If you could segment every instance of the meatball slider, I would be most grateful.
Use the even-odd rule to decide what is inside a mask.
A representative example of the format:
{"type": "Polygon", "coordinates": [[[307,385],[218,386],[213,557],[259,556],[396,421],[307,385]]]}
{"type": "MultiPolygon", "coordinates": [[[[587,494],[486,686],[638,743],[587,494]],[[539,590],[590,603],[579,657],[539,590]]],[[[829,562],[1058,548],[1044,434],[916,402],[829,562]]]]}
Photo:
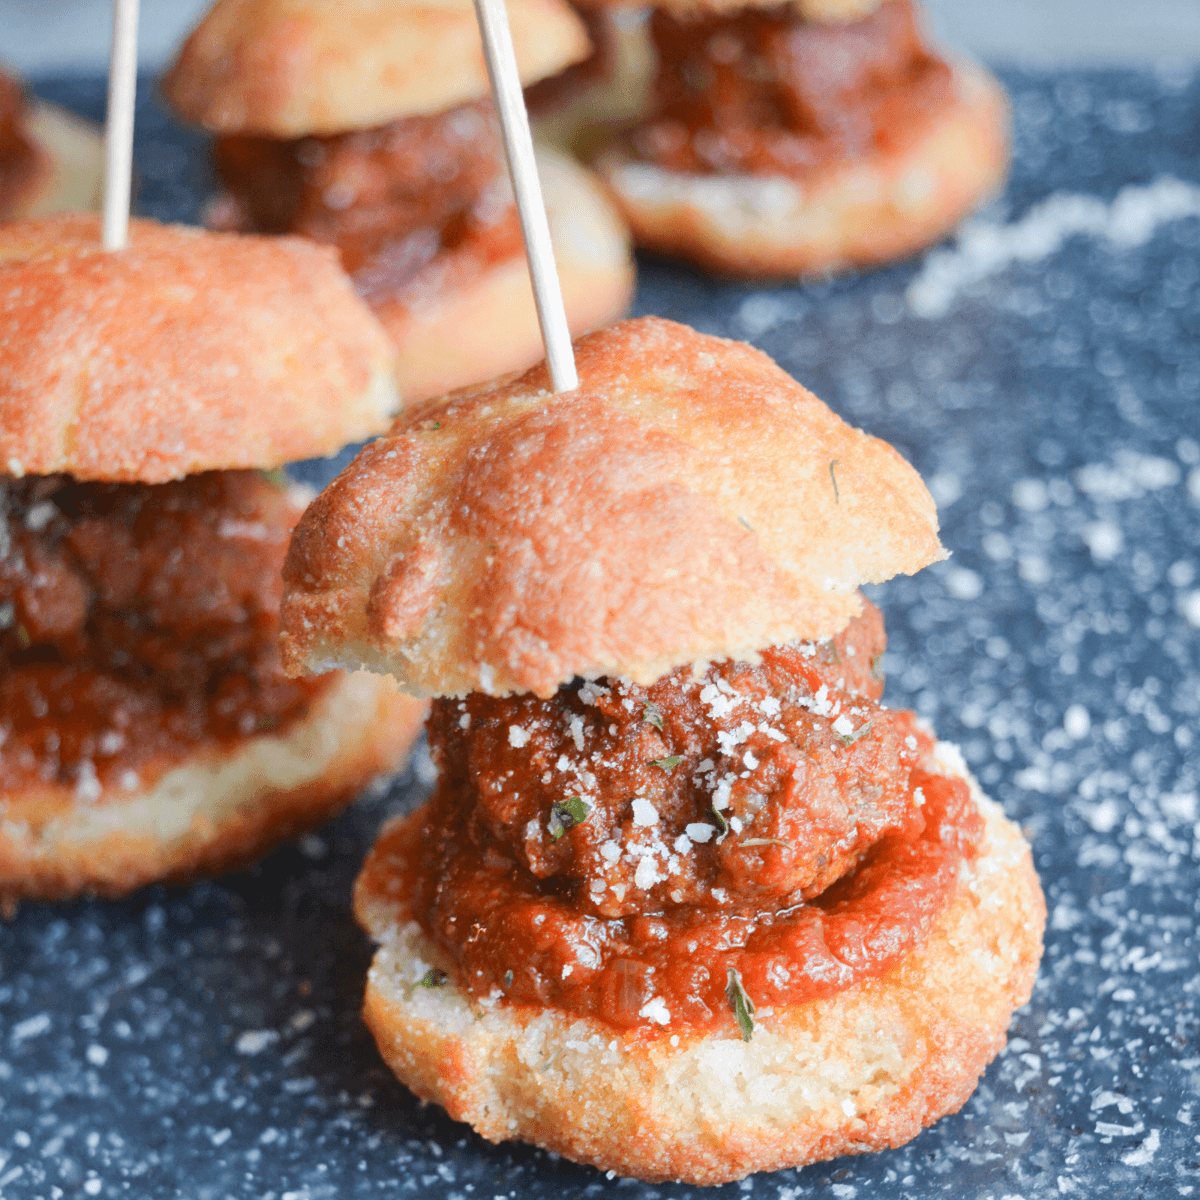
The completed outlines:
{"type": "Polygon", "coordinates": [[[383,831],[356,884],[356,914],[380,945],[368,979],[364,1014],[389,1065],[410,1088],[495,1141],[518,1137],[620,1174],[714,1184],[757,1172],[901,1143],[964,1102],[1001,1046],[1013,1010],[1030,996],[1045,910],[1025,840],[972,782],[960,757],[912,715],[881,706],[882,618],[856,589],[942,558],[933,503],[917,475],[890,446],[848,426],[759,351],[648,317],[578,341],[579,389],[553,395],[543,366],[515,381],[455,394],[371,444],[306,513],[289,548],[281,622],[287,669],[361,665],[392,672],[408,692],[435,696],[427,731],[441,777],[429,802],[383,831]]]}
{"type": "MultiPolygon", "coordinates": [[[[541,357],[539,329],[475,16],[470,0],[329,3],[325,0],[219,0],[186,42],[162,84],[166,97],[182,116],[217,135],[214,159],[229,199],[213,217],[231,227],[269,233],[297,232],[337,247],[357,289],[373,308],[398,347],[398,384],[407,401],[421,399],[510,370],[523,369],[541,357]]],[[[596,179],[567,156],[546,151],[540,165],[567,315],[575,333],[607,323],[625,312],[635,278],[626,229],[596,179]]],[[[524,82],[554,73],[589,52],[585,28],[564,0],[516,0],[507,7],[524,82]]]]}
{"type": "Polygon", "coordinates": [[[71,215],[0,226],[0,755],[0,901],[122,893],[146,882],[223,869],[332,814],[372,777],[397,765],[418,728],[423,706],[378,677],[337,673],[296,683],[281,673],[276,642],[285,545],[308,497],[277,472],[285,462],[329,453],[383,429],[397,406],[388,341],[328,250],[302,240],[241,237],[133,221],[127,249],[102,253],[98,218],[71,215]]]}
{"type": "Polygon", "coordinates": [[[887,263],[933,244],[1001,186],[1007,169],[1008,109],[1001,87],[981,67],[940,57],[922,37],[913,0],[794,0],[785,4],[735,0],[661,0],[651,16],[650,31],[658,61],[653,102],[641,121],[600,154],[597,165],[619,200],[639,246],[688,259],[713,271],[739,276],[804,276],[887,263]]]}
{"type": "Polygon", "coordinates": [[[0,69],[0,222],[68,210],[93,210],[99,198],[102,177],[103,149],[100,134],[91,124],[52,104],[29,100],[19,80],[0,69]]]}

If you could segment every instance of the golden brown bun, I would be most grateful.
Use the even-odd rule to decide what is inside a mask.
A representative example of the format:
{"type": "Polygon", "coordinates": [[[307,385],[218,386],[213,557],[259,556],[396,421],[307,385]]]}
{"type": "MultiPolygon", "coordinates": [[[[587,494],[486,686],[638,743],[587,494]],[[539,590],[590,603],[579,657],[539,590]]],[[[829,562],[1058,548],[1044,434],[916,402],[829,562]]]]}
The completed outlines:
{"type": "MultiPolygon", "coordinates": [[[[487,95],[489,84],[472,0],[219,0],[188,38],[161,84],[166,98],[185,119],[220,134],[244,133],[284,138],[328,134],[377,126],[405,116],[434,113],[487,95]]],[[[565,0],[508,0],[507,9],[523,83],[531,83],[587,56],[590,47],[585,28],[565,0]]]]}
{"type": "Polygon", "coordinates": [[[34,188],[22,198],[16,210],[8,213],[6,219],[15,220],[65,211],[91,211],[97,209],[101,200],[103,172],[103,139],[96,126],[55,105],[35,100],[30,106],[23,121],[25,135],[44,153],[46,169],[40,172],[34,188]]]}
{"type": "Polygon", "coordinates": [[[0,795],[0,906],[24,899],[66,899],[83,894],[122,895],[144,884],[219,872],[254,859],[279,842],[320,823],[342,809],[373,777],[398,768],[419,732],[426,706],[397,692],[392,681],[368,674],[347,674],[321,695],[308,715],[279,734],[253,736],[222,752],[205,751],[170,769],[147,788],[82,801],[64,787],[0,795]]]}
{"type": "MultiPolygon", "coordinates": [[[[654,1182],[676,1178],[698,1186],[722,1183],[754,1173],[900,1145],[966,1101],[985,1067],[1003,1047],[1011,1014],[1028,1000],[1042,949],[1046,905],[1022,834],[971,780],[972,793],[986,820],[982,850],[932,936],[887,973],[828,998],[759,1013],[751,1042],[743,1044],[736,1029],[705,1035],[684,1031],[673,1048],[670,1026],[648,1038],[644,1030],[627,1036],[601,1022],[553,1010],[479,1005],[456,986],[410,988],[431,967],[450,968],[403,910],[403,898],[381,892],[389,873],[370,861],[355,890],[357,918],[380,944],[369,974],[363,1014],[389,1067],[421,1099],[434,1101],[492,1141],[523,1139],[596,1167],[654,1182]]],[[[954,747],[939,746],[944,771],[970,778],[954,747]]]]}
{"type": "MultiPolygon", "coordinates": [[[[396,384],[407,403],[424,400],[470,384],[529,367],[543,357],[542,342],[524,252],[495,264],[464,288],[407,303],[397,300],[375,305],[375,311],[397,348],[396,384]]],[[[538,164],[565,307],[573,336],[610,323],[626,313],[633,294],[636,276],[629,233],[611,199],[590,171],[555,151],[539,147],[538,164]]],[[[423,279],[419,276],[411,290],[419,297],[423,279]]],[[[437,272],[436,259],[429,270],[437,272]]]]}
{"type": "Polygon", "coordinates": [[[287,462],[325,454],[382,430],[399,405],[391,377],[393,351],[373,315],[354,293],[334,251],[304,240],[218,234],[142,220],[131,222],[129,247],[113,254],[101,251],[99,218],[75,213],[0,226],[0,472],[16,475],[66,472],[85,480],[161,482],[204,470],[279,466],[287,462]]]}
{"type": "Polygon", "coordinates": [[[418,695],[529,692],[547,696],[574,676],[618,675],[646,684],[679,664],[717,657],[747,657],[776,642],[831,637],[859,611],[858,586],[919,568],[943,556],[933,502],[917,474],[889,445],[850,427],[760,351],[649,316],[617,324],[575,343],[580,389],[553,396],[544,364],[518,379],[466,390],[399,422],[355,460],[308,509],[293,535],[286,564],[280,635],[285,669],[294,672],[357,664],[394,674],[404,689],[418,695]]]}
{"type": "Polygon", "coordinates": [[[779,177],[736,175],[684,175],[632,160],[622,147],[602,153],[596,166],[617,197],[639,247],[690,260],[714,272],[745,277],[798,277],[881,264],[900,259],[940,240],[961,219],[1000,188],[1007,172],[1009,113],[1003,89],[980,67],[956,64],[954,97],[901,152],[878,153],[816,171],[802,183],[779,177]]]}

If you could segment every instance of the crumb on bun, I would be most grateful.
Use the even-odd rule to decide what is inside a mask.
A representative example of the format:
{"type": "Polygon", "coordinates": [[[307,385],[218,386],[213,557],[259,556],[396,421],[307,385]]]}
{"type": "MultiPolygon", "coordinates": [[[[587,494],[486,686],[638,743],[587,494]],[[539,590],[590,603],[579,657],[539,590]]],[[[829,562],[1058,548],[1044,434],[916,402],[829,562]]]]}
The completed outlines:
{"type": "Polygon", "coordinates": [[[221,751],[201,750],[170,768],[149,787],[82,800],[62,785],[0,795],[0,906],[24,899],[61,900],[84,894],[123,895],[147,883],[213,874],[254,860],[275,844],[319,824],[344,808],[374,776],[398,769],[420,731],[426,705],[397,692],[390,679],[356,673],[337,680],[306,716],[279,733],[249,736],[221,751]]]}
{"type": "Polygon", "coordinates": [[[284,667],[293,673],[359,665],[393,674],[404,689],[418,695],[531,692],[545,697],[575,676],[618,675],[647,684],[679,664],[720,657],[747,657],[775,643],[835,635],[859,611],[858,586],[916,570],[942,557],[934,503],[916,472],[887,444],[849,426],[757,349],[649,316],[587,335],[576,343],[579,389],[553,395],[544,363],[519,378],[464,390],[405,419],[363,452],[309,508],[294,534],[285,568],[281,629],[284,667]]]}
{"type": "Polygon", "coordinates": [[[353,292],[334,251],[305,240],[220,234],[144,220],[131,221],[129,245],[116,253],[101,250],[99,217],[77,214],[0,225],[0,471],[14,476],[66,472],[80,479],[156,483],[205,470],[276,466],[331,452],[382,430],[399,405],[392,376],[393,350],[373,314],[353,292]]]}
{"type": "MultiPolygon", "coordinates": [[[[161,82],[166,99],[183,118],[218,134],[242,133],[284,138],[329,134],[377,126],[403,117],[435,113],[488,95],[489,84],[472,0],[337,0],[218,0],[188,38],[161,82]]],[[[508,0],[507,9],[522,81],[529,84],[586,57],[591,49],[585,27],[565,0],[508,0]]]]}
{"type": "Polygon", "coordinates": [[[766,1171],[901,1145],[942,1116],[960,1109],[1003,1044],[1013,1011],[1028,1001],[1041,952],[1046,907],[1025,840],[996,804],[982,795],[954,747],[940,744],[942,770],[967,779],[986,824],[981,850],[931,936],[885,974],[828,997],[757,1014],[752,1039],[743,1043],[735,1028],[721,1034],[681,1031],[674,1046],[670,1025],[649,1039],[558,1010],[479,1004],[449,978],[443,987],[413,987],[431,969],[451,968],[406,913],[385,864],[369,861],[355,889],[357,918],[380,945],[368,977],[364,1016],[388,1065],[420,1099],[434,1101],[492,1141],[523,1139],[596,1167],[653,1182],[677,1179],[696,1185],[718,1184],[766,1171]]]}
{"type": "MultiPolygon", "coordinates": [[[[422,401],[500,374],[524,370],[539,360],[544,353],[524,249],[493,264],[465,285],[410,302],[409,297],[373,302],[375,311],[397,348],[396,382],[407,403],[422,401]]],[[[592,173],[573,159],[546,147],[537,147],[538,166],[565,309],[572,333],[576,335],[611,323],[627,313],[637,277],[629,233],[610,196],[592,173]]],[[[429,266],[432,273],[439,269],[436,258],[429,266]]],[[[412,289],[420,295],[420,276],[412,289]]]]}
{"type": "Polygon", "coordinates": [[[815,168],[803,182],[782,177],[735,174],[687,175],[635,159],[620,145],[602,152],[595,165],[617,198],[639,247],[689,260],[718,273],[742,277],[799,277],[878,265],[911,255],[943,238],[960,220],[1002,187],[1008,164],[1009,113],[1004,91],[985,70],[961,61],[955,65],[955,86],[951,100],[934,114],[918,135],[903,145],[815,168]]]}

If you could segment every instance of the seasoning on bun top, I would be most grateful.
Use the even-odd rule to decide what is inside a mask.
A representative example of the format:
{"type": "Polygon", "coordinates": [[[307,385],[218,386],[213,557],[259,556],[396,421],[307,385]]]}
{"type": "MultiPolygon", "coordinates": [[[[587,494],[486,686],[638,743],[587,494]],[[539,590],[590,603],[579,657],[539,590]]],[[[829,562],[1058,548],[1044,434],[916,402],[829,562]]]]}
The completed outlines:
{"type": "Polygon", "coordinates": [[[237,237],[134,220],[126,248],[105,253],[96,217],[61,216],[0,226],[0,804],[0,906],[23,899],[123,893],[145,882],[211,872],[245,861],[341,808],[371,777],[400,763],[424,709],[381,679],[336,674],[302,681],[286,679],[278,663],[277,634],[282,562],[289,534],[309,496],[276,470],[288,461],[327,453],[383,429],[399,403],[392,381],[390,344],[328,250],[302,240],[237,237]]]}
{"type": "Polygon", "coordinates": [[[281,622],[287,668],[364,664],[433,699],[427,733],[440,776],[427,803],[383,829],[355,887],[356,916],[378,942],[363,1011],[386,1061],[408,1086],[495,1141],[519,1137],[620,1174],[706,1184],[901,1142],[964,1101],[1003,1041],[1014,1008],[1029,998],[1045,909],[1022,835],[977,789],[960,758],[911,713],[882,705],[883,617],[855,589],[942,558],[933,503],[917,475],[889,446],[849,427],[757,350],[647,317],[577,341],[578,390],[553,395],[545,369],[455,394],[411,413],[361,455],[305,514],[288,551],[281,622]]]}
{"type": "MultiPolygon", "coordinates": [[[[373,0],[334,4],[319,0],[220,0],[190,36],[164,80],[164,93],[180,114],[218,134],[213,157],[226,194],[210,208],[210,225],[266,233],[298,233],[338,247],[346,269],[397,345],[398,386],[407,399],[419,399],[532,364],[540,356],[540,334],[474,10],[470,0],[381,4],[373,0]]],[[[625,311],[632,293],[634,273],[627,230],[595,177],[569,158],[546,150],[540,168],[568,320],[576,333],[608,323],[625,311]]],[[[583,24],[565,0],[514,0],[507,8],[523,80],[531,83],[584,57],[590,48],[583,24]]]]}
{"type": "Polygon", "coordinates": [[[576,676],[621,675],[645,684],[681,663],[747,654],[781,641],[832,637],[862,608],[856,589],[942,558],[934,505],[916,472],[887,444],[847,425],[760,351],[656,318],[641,318],[589,335],[577,343],[578,390],[553,396],[546,370],[450,396],[433,413],[400,420],[387,436],[372,443],[315,503],[297,530],[288,559],[283,634],[285,663],[293,670],[364,665],[393,673],[403,687],[419,695],[530,692],[545,696],[576,676]]]}

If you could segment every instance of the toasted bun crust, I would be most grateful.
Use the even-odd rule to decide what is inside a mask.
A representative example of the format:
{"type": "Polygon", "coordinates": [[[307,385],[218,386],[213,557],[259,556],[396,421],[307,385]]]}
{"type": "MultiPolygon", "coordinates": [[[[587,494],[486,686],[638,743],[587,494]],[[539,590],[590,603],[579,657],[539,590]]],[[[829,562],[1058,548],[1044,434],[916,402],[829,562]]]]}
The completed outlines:
{"type": "MultiPolygon", "coordinates": [[[[489,84],[472,0],[218,0],[185,43],[161,84],[166,98],[184,118],[217,134],[248,133],[285,138],[328,134],[376,126],[406,116],[437,112],[488,94],[489,84]]],[[[507,9],[523,83],[531,83],[584,58],[591,49],[584,25],[564,0],[508,0],[507,9]]]]}
{"type": "Polygon", "coordinates": [[[257,735],[220,754],[207,751],[166,771],[152,786],[84,802],[62,787],[0,796],[0,905],[10,906],[20,899],[65,899],[88,893],[116,897],[151,882],[211,874],[251,861],[279,842],[316,825],[338,812],[375,776],[398,768],[419,732],[426,706],[397,692],[390,680],[366,674],[347,674],[320,697],[308,716],[277,735],[257,735]]]}
{"type": "Polygon", "coordinates": [[[653,1182],[676,1179],[697,1185],[721,1184],[754,1173],[900,1145],[968,1099],[985,1067],[1003,1046],[1011,1014],[1028,1000],[1042,949],[1045,907],[1028,847],[1017,828],[979,791],[953,747],[942,746],[943,768],[967,778],[987,824],[983,849],[932,936],[888,973],[827,998],[760,1014],[752,1040],[743,1044],[735,1029],[716,1034],[681,1033],[679,1046],[670,1046],[671,1030],[625,1035],[598,1021],[557,1011],[505,1006],[482,1007],[451,982],[439,989],[410,988],[431,966],[450,967],[403,911],[403,898],[368,889],[365,880],[388,883],[387,872],[364,872],[356,889],[356,914],[380,945],[369,974],[363,1014],[390,1069],[420,1098],[433,1101],[492,1141],[523,1139],[596,1167],[653,1182]]]}
{"type": "Polygon", "coordinates": [[[333,251],[302,239],[217,234],[142,220],[132,222],[129,247],[113,254],[101,251],[99,218],[75,213],[0,226],[0,470],[14,475],[66,472],[82,479],[157,483],[208,469],[274,466],[327,453],[380,431],[399,405],[391,375],[393,352],[377,321],[354,293],[333,251]]]}
{"type": "Polygon", "coordinates": [[[601,154],[596,165],[617,198],[640,247],[689,260],[718,273],[749,277],[798,277],[881,264],[907,256],[941,239],[957,222],[1001,187],[1007,170],[1009,115],[1005,93],[986,71],[969,64],[956,65],[954,96],[901,151],[876,154],[816,171],[804,184],[781,177],[737,175],[683,175],[632,159],[618,146],[601,154]]]}
{"type": "Polygon", "coordinates": [[[33,102],[24,118],[25,133],[45,155],[46,169],[40,173],[30,193],[23,197],[15,210],[5,214],[5,219],[14,220],[40,216],[63,211],[91,211],[97,208],[101,200],[103,169],[103,140],[100,132],[94,125],[55,105],[43,102],[33,102]]]}
{"type": "MultiPolygon", "coordinates": [[[[465,288],[420,299],[421,277],[413,285],[417,299],[406,303],[398,299],[376,305],[375,311],[397,348],[396,384],[407,402],[420,401],[503,374],[528,368],[544,354],[524,252],[493,266],[465,288]]],[[[538,148],[538,165],[568,322],[574,336],[610,323],[626,313],[633,294],[636,276],[629,233],[611,199],[592,174],[570,158],[547,148],[538,148]]],[[[436,259],[428,271],[437,272],[436,259]]]]}
{"type": "Polygon", "coordinates": [[[414,695],[531,692],[546,696],[574,676],[619,675],[647,684],[679,664],[717,657],[746,657],[773,643],[832,636],[859,610],[858,586],[918,569],[942,556],[933,501],[915,471],[887,444],[850,427],[758,350],[649,316],[617,324],[576,342],[579,390],[553,395],[544,364],[517,379],[463,391],[406,419],[365,450],[306,511],[288,549],[281,620],[284,667],[294,672],[355,664],[390,672],[414,695]]]}

